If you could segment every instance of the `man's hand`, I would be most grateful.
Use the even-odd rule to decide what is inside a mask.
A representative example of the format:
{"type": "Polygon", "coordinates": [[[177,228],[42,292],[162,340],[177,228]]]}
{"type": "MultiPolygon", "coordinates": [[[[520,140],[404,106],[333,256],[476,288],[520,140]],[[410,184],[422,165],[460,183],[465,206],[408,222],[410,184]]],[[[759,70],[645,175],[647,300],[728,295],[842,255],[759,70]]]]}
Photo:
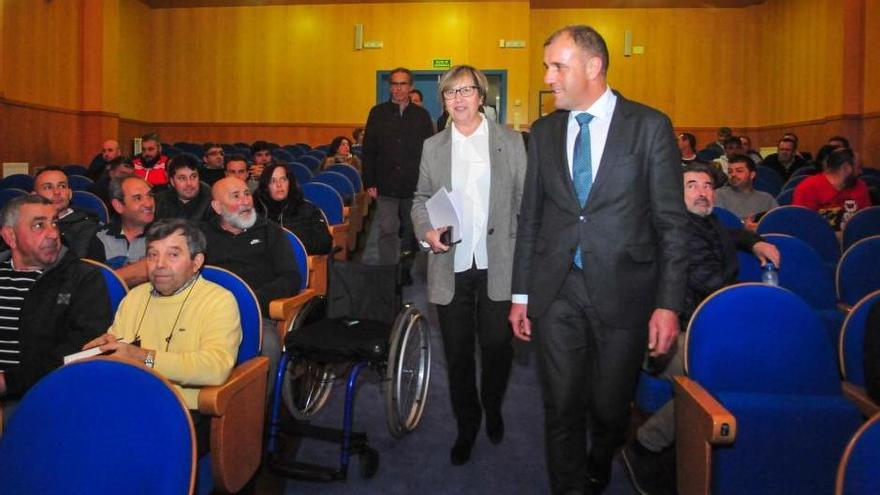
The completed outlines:
{"type": "Polygon", "coordinates": [[[512,303],[509,315],[509,321],[512,327],[514,335],[521,340],[526,341],[531,341],[531,323],[527,315],[527,304],[522,304],[512,303]]]}
{"type": "Polygon", "coordinates": [[[425,241],[429,244],[430,248],[434,254],[439,254],[449,250],[450,246],[443,244],[440,240],[441,235],[448,230],[448,227],[441,227],[441,228],[429,230],[425,234],[425,241]]]}
{"type": "Polygon", "coordinates": [[[778,269],[780,267],[781,257],[779,252],[775,245],[764,241],[759,241],[753,245],[752,252],[760,261],[762,266],[768,261],[772,262],[778,269]]]}
{"type": "Polygon", "coordinates": [[[84,350],[99,346],[102,346],[118,340],[115,336],[109,333],[104,333],[98,337],[86,343],[81,349],[84,350]]]}
{"type": "Polygon", "coordinates": [[[378,191],[376,187],[370,187],[366,189],[366,190],[370,197],[375,200],[378,196],[378,191]]]}
{"type": "Polygon", "coordinates": [[[260,180],[259,179],[265,167],[263,164],[256,164],[251,165],[250,172],[251,179],[252,178],[256,180],[260,180]]]}
{"type": "Polygon", "coordinates": [[[115,341],[101,346],[100,348],[102,352],[110,352],[114,356],[129,359],[135,361],[140,364],[143,364],[149,351],[140,347],[119,341],[115,341]]]}
{"type": "Polygon", "coordinates": [[[649,335],[648,348],[651,357],[657,357],[666,354],[675,342],[679,333],[679,322],[676,313],[670,310],[657,307],[654,311],[649,322],[649,335]]]}
{"type": "Polygon", "coordinates": [[[744,218],[743,218],[744,229],[753,232],[757,232],[758,223],[754,219],[754,215],[744,218]]]}

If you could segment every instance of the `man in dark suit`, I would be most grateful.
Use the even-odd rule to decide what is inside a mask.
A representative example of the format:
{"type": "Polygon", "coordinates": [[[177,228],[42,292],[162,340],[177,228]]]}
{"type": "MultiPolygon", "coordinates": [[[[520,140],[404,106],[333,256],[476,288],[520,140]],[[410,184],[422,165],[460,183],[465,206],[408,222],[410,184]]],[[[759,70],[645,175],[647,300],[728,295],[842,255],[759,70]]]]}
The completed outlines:
{"type": "Polygon", "coordinates": [[[682,308],[687,264],[687,218],[683,203],[680,158],[670,121],[664,114],[613,93],[607,85],[608,49],[599,33],[586,26],[569,26],[552,35],[544,45],[545,81],[552,89],[558,111],[536,121],[532,127],[522,207],[520,212],[512,287],[513,299],[510,320],[517,338],[531,340],[533,320],[544,399],[546,443],[551,486],[554,493],[600,493],[608,483],[613,455],[624,439],[638,374],[646,349],[654,356],[666,353],[679,334],[678,313],[682,308]],[[589,424],[591,449],[587,453],[586,436],[589,424]]]}

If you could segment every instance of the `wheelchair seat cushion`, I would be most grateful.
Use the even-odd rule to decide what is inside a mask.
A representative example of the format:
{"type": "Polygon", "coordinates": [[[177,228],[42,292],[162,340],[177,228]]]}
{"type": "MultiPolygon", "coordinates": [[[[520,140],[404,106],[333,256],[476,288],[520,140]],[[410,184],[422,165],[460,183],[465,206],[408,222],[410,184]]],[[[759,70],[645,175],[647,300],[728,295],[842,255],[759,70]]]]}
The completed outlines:
{"type": "Polygon", "coordinates": [[[374,320],[358,320],[346,318],[328,318],[307,325],[287,336],[286,343],[287,349],[298,357],[321,362],[379,361],[387,358],[391,326],[387,323],[374,320]]]}

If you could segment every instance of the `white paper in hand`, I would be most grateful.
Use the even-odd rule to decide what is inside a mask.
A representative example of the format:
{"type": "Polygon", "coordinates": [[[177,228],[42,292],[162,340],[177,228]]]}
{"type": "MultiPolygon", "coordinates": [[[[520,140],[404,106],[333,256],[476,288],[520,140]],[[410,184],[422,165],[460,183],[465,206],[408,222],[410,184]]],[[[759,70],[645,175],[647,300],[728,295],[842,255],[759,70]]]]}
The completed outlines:
{"type": "Polygon", "coordinates": [[[453,243],[461,240],[461,198],[457,191],[449,192],[444,186],[431,197],[425,204],[433,229],[450,226],[452,227],[452,235],[451,240],[453,243]]]}

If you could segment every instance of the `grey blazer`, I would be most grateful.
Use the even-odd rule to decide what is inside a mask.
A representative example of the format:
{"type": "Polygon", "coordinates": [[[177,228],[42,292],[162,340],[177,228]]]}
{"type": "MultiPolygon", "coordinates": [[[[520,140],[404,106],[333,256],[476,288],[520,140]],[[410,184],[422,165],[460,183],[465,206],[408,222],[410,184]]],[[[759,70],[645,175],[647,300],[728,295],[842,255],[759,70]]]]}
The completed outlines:
{"type": "MultiPolygon", "coordinates": [[[[526,168],[527,158],[521,134],[488,120],[490,164],[490,193],[487,229],[488,277],[488,294],[491,299],[497,301],[509,300],[511,295],[511,280],[519,211],[526,168]]],[[[452,191],[451,127],[424,141],[420,167],[420,174],[411,212],[415,235],[423,241],[427,232],[432,229],[425,202],[442,187],[452,191]]],[[[445,253],[428,255],[428,300],[435,304],[450,304],[454,294],[454,259],[455,245],[445,253]]]]}

